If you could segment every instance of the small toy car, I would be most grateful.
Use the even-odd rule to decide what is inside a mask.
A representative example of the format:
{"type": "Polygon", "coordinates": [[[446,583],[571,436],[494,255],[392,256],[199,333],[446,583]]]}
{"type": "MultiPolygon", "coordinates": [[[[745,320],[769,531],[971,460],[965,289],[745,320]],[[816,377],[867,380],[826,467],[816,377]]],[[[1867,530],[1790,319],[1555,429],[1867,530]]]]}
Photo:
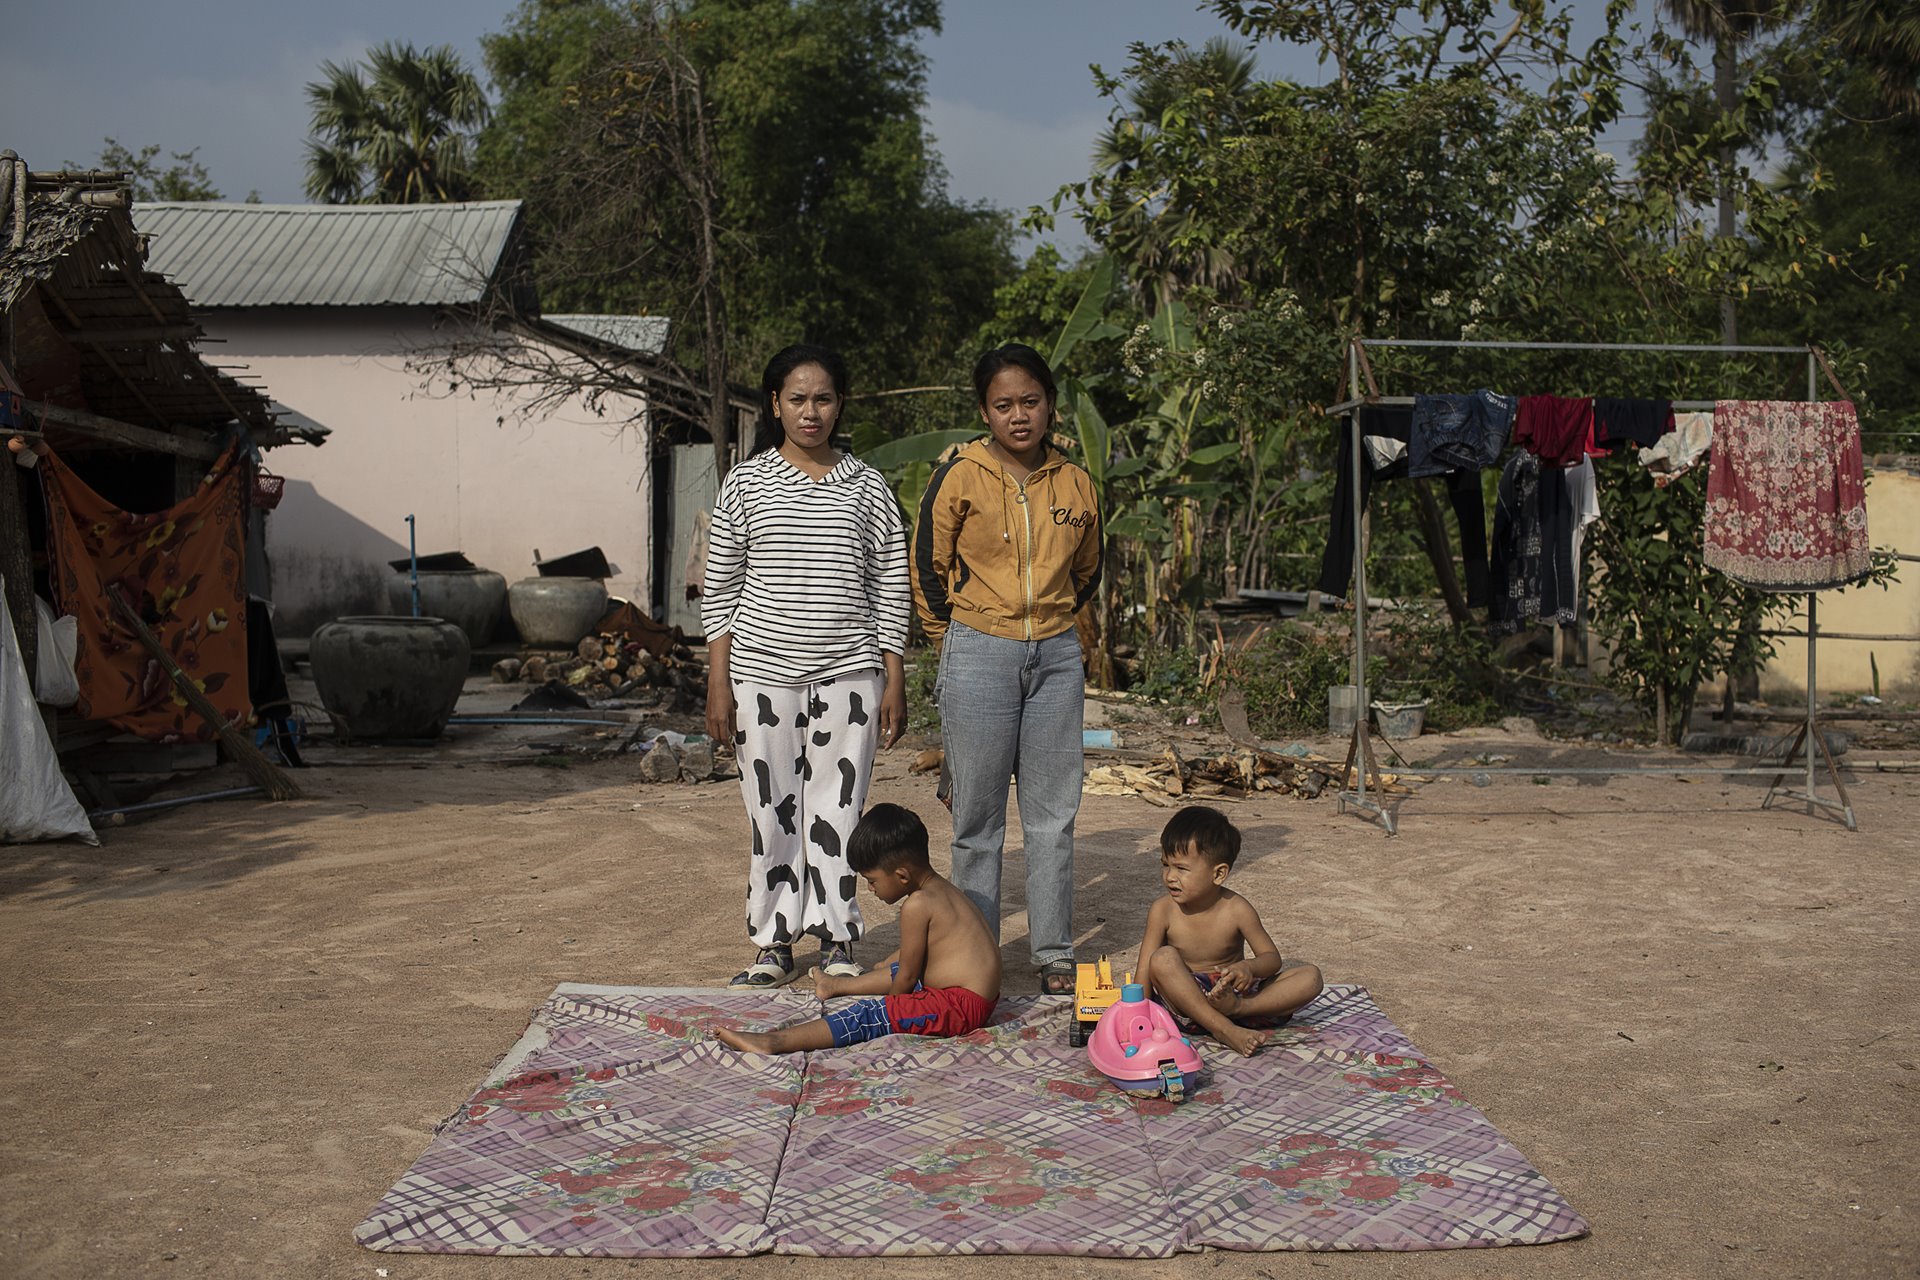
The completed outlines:
{"type": "Polygon", "coordinates": [[[1086,1046],[1091,1032],[1104,1012],[1121,999],[1121,986],[1133,979],[1131,974],[1126,975],[1122,983],[1115,983],[1110,960],[1104,956],[1096,963],[1081,963],[1077,965],[1074,1019],[1069,1034],[1070,1045],[1077,1048],[1086,1046]]]}

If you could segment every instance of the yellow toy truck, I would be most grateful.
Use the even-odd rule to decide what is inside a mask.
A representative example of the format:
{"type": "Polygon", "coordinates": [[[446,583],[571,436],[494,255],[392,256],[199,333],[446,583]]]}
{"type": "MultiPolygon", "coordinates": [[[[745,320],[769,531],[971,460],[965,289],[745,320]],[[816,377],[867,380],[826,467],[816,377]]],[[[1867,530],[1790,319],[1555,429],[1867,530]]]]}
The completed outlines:
{"type": "Polygon", "coordinates": [[[1070,1029],[1069,1040],[1072,1047],[1084,1047],[1094,1027],[1107,1009],[1120,1000],[1122,985],[1133,981],[1133,974],[1127,973],[1120,982],[1115,982],[1110,960],[1104,956],[1096,963],[1081,963],[1077,965],[1074,1019],[1070,1029]]]}

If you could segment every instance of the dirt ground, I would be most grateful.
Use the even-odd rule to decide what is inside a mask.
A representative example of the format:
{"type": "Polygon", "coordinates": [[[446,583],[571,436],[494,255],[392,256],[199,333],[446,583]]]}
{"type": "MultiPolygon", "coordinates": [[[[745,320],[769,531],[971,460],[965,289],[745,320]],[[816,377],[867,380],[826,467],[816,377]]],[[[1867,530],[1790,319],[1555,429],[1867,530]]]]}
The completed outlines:
{"type": "MultiPolygon", "coordinates": [[[[379,1255],[358,1248],[350,1230],[426,1145],[430,1130],[470,1092],[556,983],[719,984],[742,964],[743,820],[736,784],[640,786],[631,757],[534,768],[519,726],[437,752],[324,749],[302,777],[306,801],[205,803],[109,832],[100,850],[67,843],[0,850],[0,952],[11,979],[4,1009],[10,1084],[0,1101],[0,1273],[10,1276],[488,1277],[575,1274],[843,1277],[993,1274],[1004,1262],[939,1259],[656,1262],[379,1255]]],[[[1427,784],[1403,805],[1396,839],[1320,800],[1268,796],[1227,806],[1247,837],[1235,884],[1259,905],[1284,950],[1372,990],[1378,1003],[1593,1223],[1589,1239],[1537,1248],[1393,1255],[1207,1254],[1150,1264],[1033,1257],[1017,1263],[1024,1275],[1395,1276],[1899,1276],[1920,1269],[1920,1198],[1911,1179],[1920,1115],[1915,864],[1920,852],[1920,776],[1865,772],[1853,781],[1861,832],[1804,812],[1760,810],[1762,781],[1713,777],[1427,784]]],[[[1077,877],[1083,953],[1132,950],[1156,886],[1154,849],[1166,811],[1132,797],[1089,797],[1080,814],[1077,877]]],[[[945,819],[904,746],[883,759],[873,797],[914,805],[944,849],[945,819]]],[[[1011,990],[1030,989],[1014,856],[1006,937],[1011,990]]],[[[1526,761],[1546,747],[1494,734],[1483,747],[1526,761]]],[[[870,901],[874,957],[891,945],[886,911],[870,901]]]]}

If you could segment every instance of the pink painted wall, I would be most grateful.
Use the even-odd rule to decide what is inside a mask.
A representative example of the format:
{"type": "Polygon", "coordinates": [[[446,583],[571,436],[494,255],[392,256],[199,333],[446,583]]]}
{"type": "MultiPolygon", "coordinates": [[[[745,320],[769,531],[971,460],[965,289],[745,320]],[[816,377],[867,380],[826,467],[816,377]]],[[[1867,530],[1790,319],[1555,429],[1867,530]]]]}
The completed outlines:
{"type": "Polygon", "coordinates": [[[549,558],[598,544],[619,571],[607,589],[646,606],[651,594],[651,478],[644,401],[609,402],[599,417],[576,401],[546,417],[534,417],[512,393],[427,394],[421,374],[407,369],[407,358],[438,341],[431,313],[417,308],[210,311],[199,318],[212,339],[205,352],[219,364],[238,364],[279,403],[333,432],[323,447],[292,445],[271,451],[267,465],[288,480],[285,497],[270,519],[268,539],[280,633],[301,636],[335,615],[387,612],[388,560],[407,555],[407,514],[416,515],[420,553],[457,550],[511,581],[534,574],[534,548],[549,558]]]}

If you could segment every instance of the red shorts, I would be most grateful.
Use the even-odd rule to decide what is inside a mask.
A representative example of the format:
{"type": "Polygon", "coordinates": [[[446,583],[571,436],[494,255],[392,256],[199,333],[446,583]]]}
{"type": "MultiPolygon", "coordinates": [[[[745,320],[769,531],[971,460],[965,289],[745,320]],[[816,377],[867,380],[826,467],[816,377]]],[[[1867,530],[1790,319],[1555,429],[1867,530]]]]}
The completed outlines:
{"type": "Polygon", "coordinates": [[[993,1012],[997,1001],[990,1001],[964,987],[919,989],[912,992],[883,997],[887,1018],[894,1033],[946,1037],[966,1035],[984,1025],[993,1012]]]}

